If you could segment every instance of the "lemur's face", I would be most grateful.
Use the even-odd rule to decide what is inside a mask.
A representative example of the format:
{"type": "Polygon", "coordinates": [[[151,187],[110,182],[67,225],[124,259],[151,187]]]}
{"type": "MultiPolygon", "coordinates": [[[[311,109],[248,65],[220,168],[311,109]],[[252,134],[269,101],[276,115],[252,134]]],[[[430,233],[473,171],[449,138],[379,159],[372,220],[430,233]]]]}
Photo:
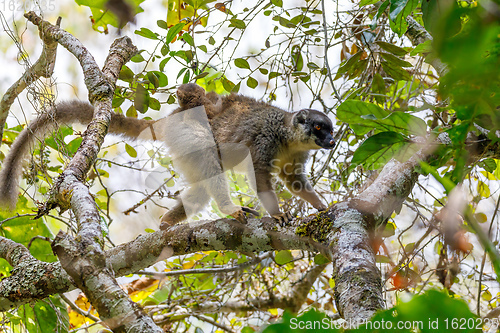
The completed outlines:
{"type": "Polygon", "coordinates": [[[324,113],[310,109],[299,111],[301,112],[303,111],[308,112],[304,122],[306,127],[308,127],[308,131],[315,142],[319,147],[326,149],[331,149],[334,147],[335,143],[333,135],[333,126],[331,121],[324,113]]]}

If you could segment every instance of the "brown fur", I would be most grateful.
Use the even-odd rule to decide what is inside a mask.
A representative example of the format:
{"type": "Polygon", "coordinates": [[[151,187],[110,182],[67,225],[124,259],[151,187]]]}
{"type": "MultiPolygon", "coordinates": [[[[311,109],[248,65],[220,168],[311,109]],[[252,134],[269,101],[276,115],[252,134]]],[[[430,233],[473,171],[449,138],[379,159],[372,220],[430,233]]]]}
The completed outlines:
{"type": "MultiPolygon", "coordinates": [[[[157,122],[126,117],[113,113],[109,129],[110,133],[123,135],[132,139],[138,138],[160,140],[166,143],[175,159],[174,163],[184,175],[190,186],[182,195],[191,205],[190,209],[195,212],[201,210],[212,197],[221,210],[243,222],[245,212],[257,213],[251,209],[234,205],[231,200],[224,171],[246,161],[244,167],[263,206],[270,215],[281,221],[286,221],[290,218],[289,214],[280,212],[277,198],[272,185],[272,173],[279,175],[292,193],[306,200],[319,210],[326,208],[312,188],[304,173],[304,166],[310,149],[333,148],[332,123],[324,114],[314,110],[303,110],[291,113],[252,98],[239,95],[219,96],[214,93],[205,94],[204,89],[194,84],[181,85],[178,90],[179,108],[173,111],[171,115],[157,122]],[[201,106],[205,108],[206,120],[198,117],[183,117],[182,112],[201,106]],[[315,130],[320,124],[324,129],[315,130]]],[[[77,101],[59,103],[56,108],[40,116],[18,135],[0,169],[0,203],[13,208],[17,199],[19,179],[23,160],[29,153],[35,141],[44,139],[48,132],[62,124],[82,123],[87,125],[92,119],[93,109],[90,104],[77,101]]],[[[162,219],[162,229],[187,218],[185,205],[180,200],[162,219]]]]}
{"type": "MultiPolygon", "coordinates": [[[[162,228],[166,228],[186,218],[183,202],[195,202],[193,210],[199,210],[208,202],[207,195],[215,199],[221,211],[237,208],[232,206],[225,178],[218,178],[213,176],[234,167],[250,156],[251,163],[245,167],[251,179],[251,185],[257,193],[262,204],[268,213],[284,223],[290,219],[289,214],[280,212],[277,197],[272,186],[272,173],[278,173],[292,193],[306,200],[319,210],[326,208],[313,189],[304,173],[304,167],[308,157],[309,150],[322,148],[316,142],[311,128],[316,120],[329,129],[329,148],[333,148],[333,137],[331,137],[331,121],[322,113],[312,110],[303,110],[299,112],[291,113],[252,98],[234,94],[220,97],[220,107],[214,108],[211,100],[207,101],[202,88],[192,84],[188,87],[182,86],[178,89],[190,97],[180,100],[181,108],[175,111],[180,112],[187,107],[191,108],[202,105],[208,110],[215,109],[215,112],[207,111],[211,132],[199,135],[200,131],[196,131],[197,125],[188,126],[186,119],[172,124],[167,128],[178,128],[175,132],[166,133],[166,145],[177,150],[181,160],[178,164],[181,172],[185,174],[190,186],[185,195],[162,219],[162,228]],[[211,142],[214,138],[217,146],[213,149],[211,142]],[[209,180],[200,185],[200,178],[209,180]],[[186,151],[196,151],[188,155],[182,153],[186,151]],[[196,179],[188,179],[194,175],[196,179]]],[[[245,207],[237,212],[242,215],[245,207]]]]}

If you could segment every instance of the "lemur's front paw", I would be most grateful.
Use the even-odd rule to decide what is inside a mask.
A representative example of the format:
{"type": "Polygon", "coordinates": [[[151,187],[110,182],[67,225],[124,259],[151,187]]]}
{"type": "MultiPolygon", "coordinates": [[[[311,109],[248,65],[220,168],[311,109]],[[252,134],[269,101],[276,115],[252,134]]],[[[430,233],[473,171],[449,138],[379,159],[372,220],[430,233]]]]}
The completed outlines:
{"type": "Polygon", "coordinates": [[[247,222],[246,215],[245,217],[245,212],[243,210],[239,210],[234,213],[229,215],[231,216],[239,222],[243,224],[246,224],[247,222]]]}
{"type": "Polygon", "coordinates": [[[239,210],[232,214],[229,214],[239,222],[243,224],[246,224],[247,222],[246,214],[251,214],[255,216],[258,216],[259,214],[257,211],[252,209],[248,207],[242,206],[239,210]]]}
{"type": "Polygon", "coordinates": [[[243,211],[246,213],[251,214],[255,216],[259,216],[260,214],[259,212],[251,208],[244,206],[242,206],[241,209],[243,211]]]}
{"type": "Polygon", "coordinates": [[[272,215],[271,216],[278,221],[279,225],[283,227],[284,226],[288,224],[293,219],[292,215],[288,212],[284,212],[286,213],[280,213],[272,215]]]}
{"type": "Polygon", "coordinates": [[[319,211],[323,211],[327,209],[329,207],[325,206],[327,205],[321,204],[316,207],[315,208],[319,211]]]}
{"type": "Polygon", "coordinates": [[[168,212],[164,214],[161,219],[160,230],[165,230],[181,221],[179,220],[169,212],[168,212]]]}

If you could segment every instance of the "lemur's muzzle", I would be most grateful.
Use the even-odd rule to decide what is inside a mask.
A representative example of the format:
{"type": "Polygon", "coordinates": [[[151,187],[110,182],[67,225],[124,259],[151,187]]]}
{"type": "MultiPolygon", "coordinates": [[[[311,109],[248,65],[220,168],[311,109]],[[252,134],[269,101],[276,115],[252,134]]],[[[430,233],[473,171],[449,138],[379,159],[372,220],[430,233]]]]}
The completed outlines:
{"type": "Polygon", "coordinates": [[[322,148],[327,149],[332,149],[335,145],[335,141],[332,135],[328,135],[323,139],[317,139],[315,140],[316,144],[322,148]]]}

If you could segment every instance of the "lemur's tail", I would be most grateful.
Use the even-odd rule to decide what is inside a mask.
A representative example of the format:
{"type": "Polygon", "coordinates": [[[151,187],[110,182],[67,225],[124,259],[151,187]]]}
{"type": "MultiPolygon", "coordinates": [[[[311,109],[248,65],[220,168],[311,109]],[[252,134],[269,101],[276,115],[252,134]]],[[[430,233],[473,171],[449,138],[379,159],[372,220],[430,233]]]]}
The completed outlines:
{"type": "MultiPolygon", "coordinates": [[[[36,118],[21,132],[11,146],[8,154],[4,160],[0,172],[0,206],[4,208],[14,209],[17,201],[19,179],[21,174],[23,162],[33,148],[36,141],[44,140],[50,132],[62,125],[70,125],[76,123],[80,123],[86,125],[92,120],[94,108],[89,103],[78,101],[70,101],[57,104],[54,108],[36,118]]],[[[112,113],[111,124],[110,122],[109,132],[115,134],[120,134],[134,139],[138,137],[143,130],[152,125],[153,121],[131,118],[126,117],[120,114],[112,113]]]]}

